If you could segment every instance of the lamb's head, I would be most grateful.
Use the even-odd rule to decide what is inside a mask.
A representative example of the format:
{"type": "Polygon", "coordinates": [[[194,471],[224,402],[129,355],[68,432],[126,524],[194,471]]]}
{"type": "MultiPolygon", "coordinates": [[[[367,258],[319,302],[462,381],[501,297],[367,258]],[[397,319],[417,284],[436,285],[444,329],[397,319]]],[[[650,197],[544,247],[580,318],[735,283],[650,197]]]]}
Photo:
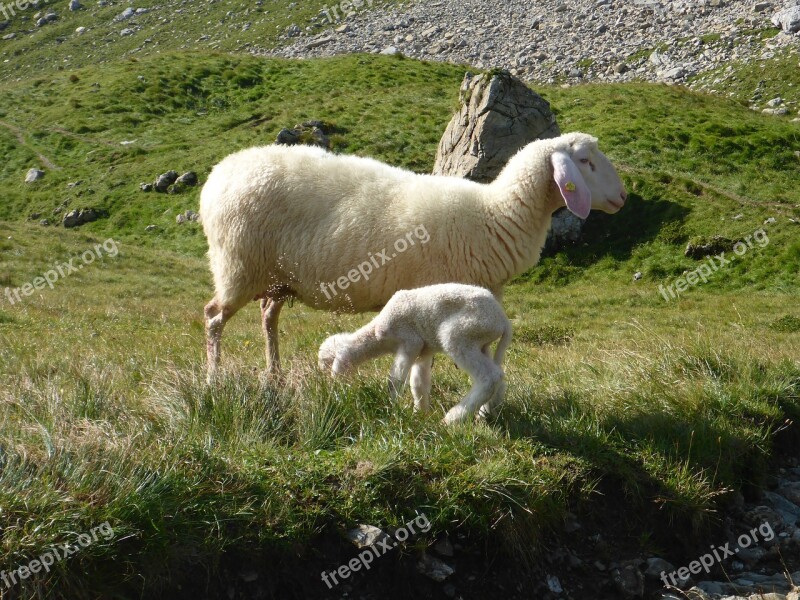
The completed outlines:
{"type": "Polygon", "coordinates": [[[551,156],[554,180],[568,209],[581,218],[586,218],[592,208],[613,214],[622,208],[627,198],[627,193],[622,182],[610,160],[599,150],[596,137],[581,133],[570,133],[556,139],[556,146],[551,156]]]}
{"type": "Polygon", "coordinates": [[[318,366],[322,370],[336,376],[346,373],[352,367],[347,357],[349,346],[348,339],[346,334],[336,334],[326,339],[321,345],[318,354],[318,366]]]}

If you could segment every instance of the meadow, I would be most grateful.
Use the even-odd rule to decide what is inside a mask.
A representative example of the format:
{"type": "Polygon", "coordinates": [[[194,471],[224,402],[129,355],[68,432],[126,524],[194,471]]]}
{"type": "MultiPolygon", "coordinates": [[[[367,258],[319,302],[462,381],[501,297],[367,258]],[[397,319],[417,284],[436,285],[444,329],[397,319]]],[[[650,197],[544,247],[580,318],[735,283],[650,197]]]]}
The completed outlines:
{"type": "MultiPolygon", "coordinates": [[[[202,586],[196,579],[217,577],[228,556],[313,557],[329,542],[349,557],[339,532],[360,522],[393,529],[424,513],[433,527],[402,550],[410,556],[447,532],[516,565],[533,565],[560,534],[566,513],[604,524],[633,552],[687,553],[717,526],[733,490],[755,490],[785,453],[796,454],[800,408],[800,236],[800,131],[795,123],[753,113],[739,103],[660,85],[639,84],[536,88],[554,107],[562,130],[594,133],[623,176],[631,196],[620,215],[592,215],[581,243],[551,254],[507,287],[505,305],[516,331],[507,360],[508,394],[502,413],[488,423],[445,428],[440,417],[468,390],[467,378],[446,360],[434,361],[434,414],[414,415],[409,395],[393,405],[384,390],[388,359],[367,365],[353,381],[331,382],[314,366],[318,345],[328,334],[357,327],[370,315],[333,315],[294,305],[282,314],[281,335],[286,377],[280,385],[267,379],[257,305],[241,311],[225,329],[222,380],[205,384],[202,307],[213,294],[198,223],[176,224],[175,215],[197,207],[198,188],[175,194],[142,193],[138,185],[169,169],[197,171],[202,182],[217,159],[244,146],[270,143],[280,129],[313,117],[336,125],[335,150],[371,156],[422,172],[430,171],[439,137],[455,109],[463,68],[391,57],[359,56],[293,62],[216,54],[181,52],[51,73],[4,85],[0,128],[2,199],[0,217],[0,564],[9,570],[107,521],[115,533],[17,586],[20,597],[181,597],[202,586]],[[737,241],[760,230],[767,240],[669,301],[659,291],[702,263],[683,254],[686,244],[720,235],[737,241]],[[119,248],[12,305],[4,293],[110,240],[119,248]],[[38,224],[66,200],[70,208],[99,207],[110,216],[72,230],[38,224]],[[40,154],[55,164],[37,184],[23,184],[24,172],[39,164],[40,154]]],[[[293,570],[298,588],[323,596],[319,574],[293,570]]],[[[268,578],[267,560],[255,568],[268,578]]]]}

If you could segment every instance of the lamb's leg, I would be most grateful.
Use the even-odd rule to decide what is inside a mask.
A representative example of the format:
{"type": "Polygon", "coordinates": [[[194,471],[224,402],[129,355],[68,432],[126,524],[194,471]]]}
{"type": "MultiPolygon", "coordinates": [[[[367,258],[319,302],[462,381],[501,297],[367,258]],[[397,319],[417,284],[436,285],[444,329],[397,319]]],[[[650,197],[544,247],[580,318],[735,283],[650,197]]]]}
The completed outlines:
{"type": "Polygon", "coordinates": [[[394,363],[391,370],[389,385],[389,394],[391,399],[394,400],[397,398],[406,382],[413,363],[419,355],[418,352],[409,352],[409,349],[401,347],[396,354],[394,363]]]}
{"type": "Polygon", "coordinates": [[[411,369],[410,378],[411,388],[415,403],[415,410],[422,412],[428,412],[430,408],[431,372],[433,357],[433,353],[424,353],[417,358],[411,369]]]}
{"type": "Polygon", "coordinates": [[[497,388],[490,400],[480,407],[478,414],[479,418],[486,419],[494,410],[498,406],[502,403],[507,389],[505,378],[503,378],[497,388]]]}
{"type": "Polygon", "coordinates": [[[492,399],[501,384],[503,377],[503,371],[491,359],[478,348],[471,349],[459,349],[450,355],[457,365],[469,374],[473,384],[471,390],[464,399],[447,413],[444,419],[445,424],[450,424],[463,421],[475,413],[479,408],[492,399]]]}
{"type": "MultiPolygon", "coordinates": [[[[505,394],[507,386],[506,385],[505,378],[503,378],[498,386],[496,391],[488,401],[479,408],[478,415],[479,419],[486,419],[490,414],[492,409],[501,403],[505,394]]],[[[492,345],[487,343],[482,349],[482,352],[488,359],[493,360],[492,345]]]]}
{"type": "Polygon", "coordinates": [[[279,342],[278,321],[279,315],[285,300],[277,300],[269,298],[261,298],[261,304],[262,324],[265,336],[266,344],[266,356],[268,372],[272,375],[278,375],[280,371],[279,342]]]}
{"type": "Polygon", "coordinates": [[[206,305],[204,310],[205,316],[206,337],[207,345],[207,380],[210,384],[217,371],[220,360],[220,347],[222,334],[225,324],[236,311],[236,309],[226,306],[222,306],[214,299],[206,305]]]}

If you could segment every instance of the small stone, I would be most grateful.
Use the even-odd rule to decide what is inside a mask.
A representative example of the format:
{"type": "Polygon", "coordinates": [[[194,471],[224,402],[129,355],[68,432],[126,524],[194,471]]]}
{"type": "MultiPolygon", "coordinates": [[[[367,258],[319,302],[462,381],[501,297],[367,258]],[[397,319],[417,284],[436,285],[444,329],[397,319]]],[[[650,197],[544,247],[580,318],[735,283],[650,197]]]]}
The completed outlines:
{"type": "Polygon", "coordinates": [[[763,224],[765,225],[772,224],[776,222],[776,220],[774,217],[770,217],[764,221],[763,224]]]}
{"type": "Polygon", "coordinates": [[[707,594],[711,595],[713,594],[718,595],[722,595],[724,591],[723,585],[717,582],[709,581],[700,581],[696,587],[700,589],[707,594]]]}
{"type": "Polygon", "coordinates": [[[770,2],[756,2],[753,6],[753,11],[756,12],[763,12],[771,8],[772,6],[770,2]]]}
{"type": "Polygon", "coordinates": [[[115,18],[115,21],[123,21],[128,19],[134,16],[135,12],[132,7],[128,7],[121,13],[115,18]]]}
{"type": "Polygon", "coordinates": [[[166,192],[170,185],[174,184],[178,178],[178,174],[175,170],[170,170],[158,176],[156,180],[153,185],[155,191],[160,192],[166,192]]]}
{"type": "Polygon", "coordinates": [[[456,571],[441,560],[425,553],[417,563],[417,570],[422,574],[440,583],[456,571]]]}
{"type": "Polygon", "coordinates": [[[781,28],[788,33],[794,33],[800,31],[800,5],[796,5],[785,9],[775,14],[771,20],[774,25],[781,28]]]}
{"type": "Polygon", "coordinates": [[[766,108],[762,110],[762,114],[776,116],[783,116],[788,114],[788,110],[784,107],[780,107],[778,108],[766,108]]]}
{"type": "Polygon", "coordinates": [[[359,524],[358,526],[347,531],[346,537],[359,548],[370,547],[380,540],[385,539],[391,539],[387,534],[377,527],[363,524],[359,524]]]}
{"type": "Polygon", "coordinates": [[[43,178],[45,174],[43,170],[32,168],[28,170],[25,179],[25,183],[32,183],[37,181],[43,178]]]}
{"type": "Polygon", "coordinates": [[[350,25],[345,23],[346,24],[341,25],[335,29],[335,32],[341,34],[350,32],[352,29],[350,25]]]}
{"type": "Polygon", "coordinates": [[[546,583],[550,591],[555,594],[560,594],[564,591],[557,576],[547,575],[546,578],[546,583]]]}
{"type": "Polygon", "coordinates": [[[397,47],[393,46],[389,46],[385,48],[380,52],[381,55],[396,56],[401,54],[400,50],[397,47]]]}
{"type": "Polygon", "coordinates": [[[645,575],[648,579],[655,580],[661,579],[662,572],[668,574],[676,570],[674,565],[663,559],[656,557],[654,557],[647,560],[647,566],[645,571],[645,575]]]}
{"type": "Polygon", "coordinates": [[[619,62],[621,63],[617,63],[614,67],[614,72],[618,74],[622,74],[626,73],[629,69],[628,65],[625,63],[619,62]]]}
{"type": "Polygon", "coordinates": [[[151,232],[156,230],[157,229],[156,225],[152,224],[150,225],[148,225],[145,229],[146,232],[151,232]]]}
{"type": "Polygon", "coordinates": [[[644,577],[637,565],[630,561],[629,563],[611,571],[612,580],[615,585],[624,598],[641,598],[644,594],[644,577]]]}
{"type": "Polygon", "coordinates": [[[640,272],[636,272],[635,274],[634,272],[633,279],[636,281],[640,280],[642,277],[642,273],[640,272]]]}
{"type": "Polygon", "coordinates": [[[195,186],[198,182],[198,178],[196,172],[190,171],[183,174],[176,179],[176,183],[188,186],[195,186]]]}
{"type": "Polygon", "coordinates": [[[767,102],[767,106],[770,107],[774,108],[779,106],[783,104],[783,100],[781,97],[777,97],[772,99],[767,102]]]}
{"type": "Polygon", "coordinates": [[[69,10],[72,11],[76,11],[82,8],[82,6],[79,0],[70,0],[69,5],[69,10]]]}

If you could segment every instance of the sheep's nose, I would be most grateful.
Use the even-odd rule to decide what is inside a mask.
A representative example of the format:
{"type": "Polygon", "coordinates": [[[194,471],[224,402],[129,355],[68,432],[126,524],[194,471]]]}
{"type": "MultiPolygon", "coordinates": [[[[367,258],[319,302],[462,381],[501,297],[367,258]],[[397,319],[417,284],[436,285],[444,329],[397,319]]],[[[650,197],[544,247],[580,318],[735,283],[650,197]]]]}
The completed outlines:
{"type": "Polygon", "coordinates": [[[623,189],[620,195],[621,199],[622,199],[623,203],[626,202],[628,195],[627,191],[623,189]]]}

